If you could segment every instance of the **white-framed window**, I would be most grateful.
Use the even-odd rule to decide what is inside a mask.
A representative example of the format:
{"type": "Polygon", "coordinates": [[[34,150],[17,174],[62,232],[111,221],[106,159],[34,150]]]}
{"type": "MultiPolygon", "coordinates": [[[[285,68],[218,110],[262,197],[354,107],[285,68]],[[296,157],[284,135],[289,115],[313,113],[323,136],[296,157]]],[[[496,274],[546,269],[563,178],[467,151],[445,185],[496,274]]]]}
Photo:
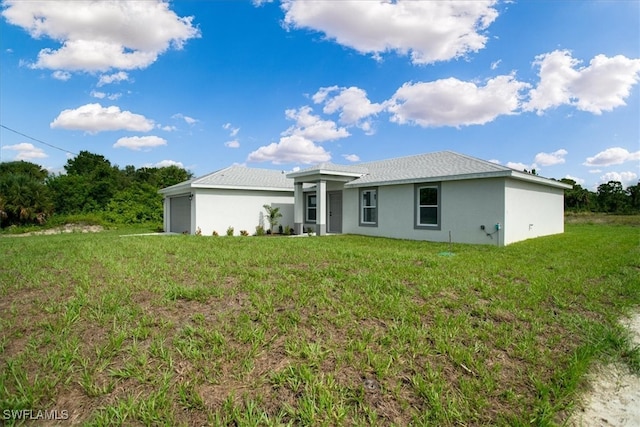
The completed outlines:
{"type": "Polygon", "coordinates": [[[317,215],[317,197],[315,193],[306,195],[306,222],[311,223],[316,222],[317,215]]]}
{"type": "Polygon", "coordinates": [[[369,226],[377,226],[378,219],[377,212],[377,188],[370,188],[368,189],[364,189],[360,191],[360,225],[369,226]]]}
{"type": "Polygon", "coordinates": [[[415,186],[415,201],[416,209],[415,214],[416,228],[439,229],[440,225],[440,187],[438,184],[422,185],[415,186]]]}

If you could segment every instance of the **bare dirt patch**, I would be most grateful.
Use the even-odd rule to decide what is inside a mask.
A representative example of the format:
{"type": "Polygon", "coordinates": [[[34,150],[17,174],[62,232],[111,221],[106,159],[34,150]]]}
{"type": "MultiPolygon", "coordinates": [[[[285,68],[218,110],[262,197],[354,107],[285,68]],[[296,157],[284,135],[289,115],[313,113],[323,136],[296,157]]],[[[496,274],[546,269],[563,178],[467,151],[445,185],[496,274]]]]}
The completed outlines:
{"type": "MultiPolygon", "coordinates": [[[[590,375],[590,388],[575,412],[569,419],[568,425],[576,427],[598,427],[603,426],[628,427],[640,425],[640,376],[633,374],[626,365],[617,363],[604,366],[597,366],[590,375]]],[[[640,313],[637,313],[631,318],[622,322],[630,330],[634,345],[640,345],[640,313]]]]}
{"type": "Polygon", "coordinates": [[[69,233],[92,233],[104,231],[104,227],[100,225],[74,224],[65,224],[64,226],[56,227],[50,229],[39,231],[30,232],[21,234],[13,234],[5,236],[7,237],[24,237],[36,235],[49,235],[69,233]]]}

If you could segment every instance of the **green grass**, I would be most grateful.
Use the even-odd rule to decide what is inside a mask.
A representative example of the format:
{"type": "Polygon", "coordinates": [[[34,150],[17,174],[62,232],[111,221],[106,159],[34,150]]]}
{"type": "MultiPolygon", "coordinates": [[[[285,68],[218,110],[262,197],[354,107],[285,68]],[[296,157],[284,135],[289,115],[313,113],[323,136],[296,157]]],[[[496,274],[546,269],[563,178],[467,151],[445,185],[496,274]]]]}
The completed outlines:
{"type": "Polygon", "coordinates": [[[608,225],[595,221],[568,224],[564,234],[521,242],[504,248],[453,244],[454,257],[439,256],[450,245],[354,236],[315,238],[218,238],[187,236],[120,237],[118,229],[100,233],[0,238],[0,410],[23,409],[68,411],[72,418],[87,425],[409,425],[551,425],[563,422],[584,384],[584,375],[595,361],[621,360],[640,374],[640,353],[617,320],[640,306],[640,231],[635,220],[608,225]]]}

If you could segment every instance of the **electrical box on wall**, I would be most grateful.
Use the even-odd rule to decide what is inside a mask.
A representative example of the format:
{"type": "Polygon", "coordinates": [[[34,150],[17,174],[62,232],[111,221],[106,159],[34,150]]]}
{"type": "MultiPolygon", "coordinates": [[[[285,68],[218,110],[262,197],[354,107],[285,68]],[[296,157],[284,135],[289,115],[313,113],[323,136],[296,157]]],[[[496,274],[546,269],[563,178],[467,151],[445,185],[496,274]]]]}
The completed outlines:
{"type": "Polygon", "coordinates": [[[485,230],[485,225],[480,225],[480,229],[483,230],[485,230]]]}
{"type": "Polygon", "coordinates": [[[495,225],[495,229],[498,230],[502,229],[501,228],[501,224],[500,223],[496,223],[495,225]]]}

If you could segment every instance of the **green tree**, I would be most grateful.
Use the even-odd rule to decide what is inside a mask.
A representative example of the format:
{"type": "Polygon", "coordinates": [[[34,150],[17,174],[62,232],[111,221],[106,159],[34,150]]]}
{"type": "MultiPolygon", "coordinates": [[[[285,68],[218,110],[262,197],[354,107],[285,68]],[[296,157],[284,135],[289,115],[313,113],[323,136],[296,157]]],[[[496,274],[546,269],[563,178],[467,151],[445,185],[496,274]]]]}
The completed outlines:
{"type": "Polygon", "coordinates": [[[6,174],[0,175],[0,225],[3,227],[10,225],[43,224],[51,214],[53,210],[53,206],[47,186],[32,176],[22,173],[15,174],[6,174]]]}
{"type": "Polygon", "coordinates": [[[271,234],[275,232],[275,228],[278,224],[278,220],[283,216],[280,212],[280,207],[273,207],[267,204],[263,205],[263,206],[267,213],[267,219],[270,225],[271,234]]]}
{"type": "Polygon", "coordinates": [[[54,199],[56,212],[70,214],[103,211],[113,196],[127,184],[124,175],[117,166],[113,166],[104,156],[85,151],[81,151],[75,158],[69,159],[64,167],[67,175],[59,175],[51,179],[49,183],[50,187],[54,193],[54,199]]]}
{"type": "Polygon", "coordinates": [[[115,194],[106,207],[105,216],[109,221],[116,223],[132,224],[150,222],[161,222],[163,210],[162,197],[157,191],[155,187],[143,182],[144,183],[135,183],[115,194]]]}
{"type": "Polygon", "coordinates": [[[630,207],[632,211],[636,212],[640,212],[640,183],[632,186],[629,186],[626,190],[630,207]]]}
{"type": "Polygon", "coordinates": [[[564,178],[559,181],[573,186],[573,188],[569,190],[565,190],[565,209],[573,211],[583,211],[592,209],[593,202],[595,194],[577,184],[574,179],[564,178]]]}
{"type": "Polygon", "coordinates": [[[43,184],[49,175],[48,171],[39,165],[30,162],[22,161],[13,161],[11,162],[6,162],[0,163],[0,176],[12,174],[20,174],[28,176],[43,184]]]}
{"type": "Polygon", "coordinates": [[[610,181],[609,182],[599,185],[597,189],[597,198],[599,209],[604,212],[613,213],[619,213],[624,212],[627,208],[627,196],[620,181],[610,181]]]}

